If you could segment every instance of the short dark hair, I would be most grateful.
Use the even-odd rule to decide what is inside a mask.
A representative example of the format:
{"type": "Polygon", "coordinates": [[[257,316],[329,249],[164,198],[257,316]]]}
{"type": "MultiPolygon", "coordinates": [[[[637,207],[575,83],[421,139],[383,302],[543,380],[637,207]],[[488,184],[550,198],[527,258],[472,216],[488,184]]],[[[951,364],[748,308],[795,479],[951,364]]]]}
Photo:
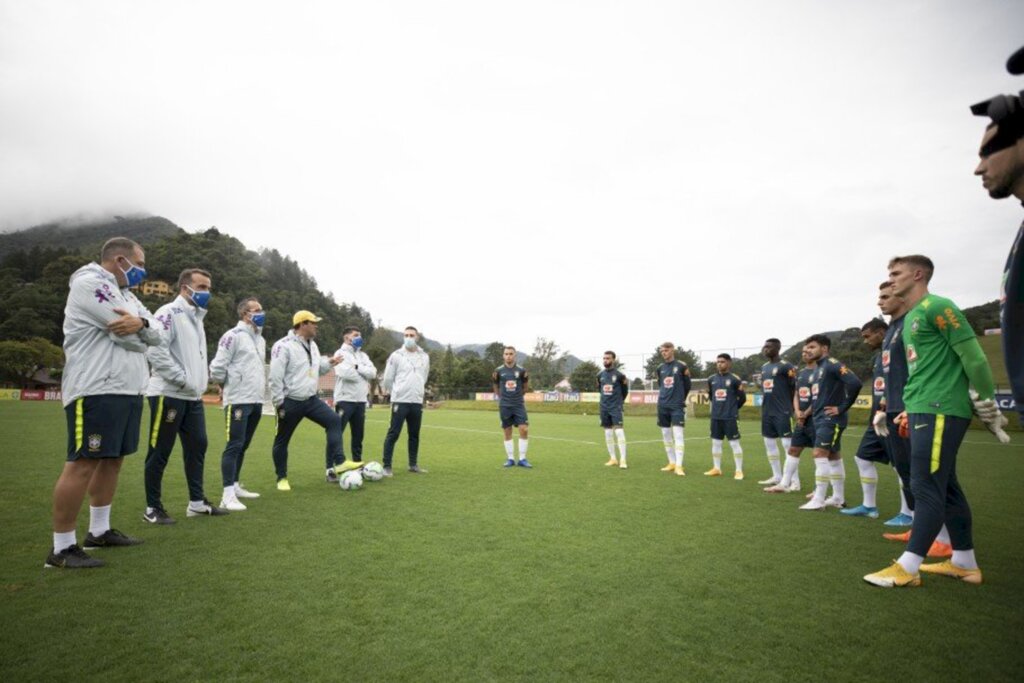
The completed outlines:
{"type": "Polygon", "coordinates": [[[879,285],[879,290],[882,290],[892,288],[893,284],[890,280],[886,280],[879,285]]]}
{"type": "Polygon", "coordinates": [[[206,277],[212,279],[211,274],[205,270],[197,268],[189,268],[182,271],[179,276],[177,283],[177,287],[179,290],[186,285],[191,285],[194,275],[198,274],[206,277]]]}
{"type": "Polygon", "coordinates": [[[770,343],[775,344],[781,346],[781,341],[777,338],[768,338],[765,343],[767,344],[770,343]]]}
{"type": "Polygon", "coordinates": [[[612,359],[617,359],[617,356],[615,352],[610,350],[608,350],[604,352],[604,355],[610,355],[614,358],[612,359]]]}
{"type": "Polygon", "coordinates": [[[410,325],[404,328],[404,331],[412,330],[412,331],[416,332],[417,336],[419,334],[419,330],[415,327],[410,325]]]}
{"type": "Polygon", "coordinates": [[[888,324],[883,320],[879,318],[872,318],[861,327],[861,332],[871,331],[888,330],[888,324]]]}
{"type": "Polygon", "coordinates": [[[888,265],[890,269],[897,264],[905,264],[914,267],[920,268],[925,271],[925,281],[929,282],[934,272],[934,264],[931,259],[924,255],[916,254],[914,255],[900,256],[896,256],[891,259],[888,265]]]}
{"type": "Polygon", "coordinates": [[[829,337],[823,334],[814,334],[806,339],[805,344],[816,343],[822,346],[831,347],[831,341],[829,337]]]}
{"type": "Polygon", "coordinates": [[[239,301],[236,309],[239,316],[241,319],[248,311],[248,307],[250,303],[255,302],[259,303],[257,297],[247,297],[239,301]]]}
{"type": "Polygon", "coordinates": [[[119,256],[129,257],[133,255],[136,249],[141,249],[140,245],[129,238],[123,237],[116,237],[106,241],[101,249],[100,256],[100,261],[103,262],[111,260],[119,256]]]}
{"type": "Polygon", "coordinates": [[[507,345],[503,347],[503,352],[507,350],[513,350],[515,353],[516,349],[515,346],[507,345]]]}
{"type": "Polygon", "coordinates": [[[343,329],[342,333],[342,337],[346,336],[352,332],[361,332],[358,327],[348,326],[343,329]]]}
{"type": "Polygon", "coordinates": [[[666,349],[674,349],[675,345],[671,342],[667,341],[660,344],[659,348],[666,349]]]}
{"type": "Polygon", "coordinates": [[[719,354],[718,353],[717,359],[723,359],[731,362],[732,358],[730,354],[724,352],[719,354]]]}

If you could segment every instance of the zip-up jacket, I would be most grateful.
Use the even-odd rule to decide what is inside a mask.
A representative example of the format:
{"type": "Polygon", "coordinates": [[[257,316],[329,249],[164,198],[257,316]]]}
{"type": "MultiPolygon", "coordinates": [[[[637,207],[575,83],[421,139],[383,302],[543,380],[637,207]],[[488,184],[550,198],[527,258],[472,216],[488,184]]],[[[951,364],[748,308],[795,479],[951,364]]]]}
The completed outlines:
{"type": "Polygon", "coordinates": [[[235,327],[227,331],[220,339],[214,360],[210,365],[209,372],[211,379],[224,387],[223,401],[227,405],[263,403],[267,385],[265,364],[266,352],[266,341],[252,325],[244,321],[239,321],[235,327]]]}
{"type": "Polygon", "coordinates": [[[341,359],[340,363],[334,367],[336,378],[334,397],[334,402],[365,402],[368,398],[369,384],[376,376],[376,369],[368,355],[364,352],[356,349],[346,342],[336,352],[334,356],[341,359]]]}
{"type": "Polygon", "coordinates": [[[207,310],[196,307],[180,295],[175,299],[157,310],[156,319],[167,336],[165,345],[151,348],[147,353],[151,367],[151,376],[146,392],[148,396],[163,396],[185,400],[199,400],[207,388],[209,379],[205,331],[203,321],[207,310]]]}
{"type": "Polygon", "coordinates": [[[62,401],[65,406],[84,396],[111,394],[128,395],[143,395],[148,382],[149,371],[146,359],[146,350],[163,342],[162,328],[157,321],[128,288],[119,288],[115,276],[96,263],[91,263],[77,270],[69,279],[69,291],[63,322],[65,365],[62,376],[62,401]],[[107,324],[121,317],[114,309],[123,309],[148,321],[148,326],[131,335],[118,336],[108,331],[107,324]]]}
{"type": "Polygon", "coordinates": [[[320,356],[315,340],[310,340],[308,344],[295,334],[293,330],[285,337],[277,341],[272,348],[269,381],[272,403],[278,408],[286,398],[305,400],[317,394],[319,376],[327,373],[331,368],[328,359],[320,356]]]}
{"type": "Polygon", "coordinates": [[[385,392],[390,394],[391,403],[423,403],[425,386],[429,372],[429,355],[421,349],[417,347],[415,351],[409,351],[401,347],[390,355],[387,362],[382,383],[385,392]]]}

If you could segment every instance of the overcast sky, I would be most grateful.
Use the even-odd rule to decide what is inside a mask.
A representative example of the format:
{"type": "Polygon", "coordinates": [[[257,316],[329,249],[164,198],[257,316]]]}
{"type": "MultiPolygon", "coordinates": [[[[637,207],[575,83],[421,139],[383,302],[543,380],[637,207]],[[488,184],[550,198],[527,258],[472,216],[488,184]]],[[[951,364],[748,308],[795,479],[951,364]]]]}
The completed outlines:
{"type": "Polygon", "coordinates": [[[860,324],[877,312],[873,301],[889,255],[928,253],[938,264],[932,289],[968,306],[992,300],[1022,210],[1016,201],[991,201],[972,174],[985,121],[971,117],[967,106],[994,94],[1024,89],[1003,67],[1009,54],[1024,43],[1024,2],[706,2],[630,1],[402,2],[24,2],[0,0],[0,231],[70,216],[141,212],[162,216],[193,232],[214,225],[254,248],[275,248],[294,258],[340,301],[357,302],[389,326],[416,325],[433,338],[452,343],[503,341],[529,351],[539,335],[586,359],[615,348],[636,373],[639,357],[667,339],[711,354],[721,349],[750,353],[769,335],[789,344],[810,333],[860,324]]]}

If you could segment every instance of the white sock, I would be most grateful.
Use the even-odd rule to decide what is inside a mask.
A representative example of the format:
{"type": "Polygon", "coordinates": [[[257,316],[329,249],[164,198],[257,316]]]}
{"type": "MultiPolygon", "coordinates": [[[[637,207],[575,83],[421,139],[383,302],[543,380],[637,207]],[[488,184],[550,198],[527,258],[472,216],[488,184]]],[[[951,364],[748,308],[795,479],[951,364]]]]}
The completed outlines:
{"type": "Polygon", "coordinates": [[[877,465],[872,461],[856,457],[854,458],[859,471],[863,494],[863,505],[872,508],[877,507],[876,497],[877,487],[877,465]]]}
{"type": "Polygon", "coordinates": [[[107,532],[110,528],[110,517],[111,505],[96,507],[90,505],[90,518],[89,531],[95,538],[107,532]]]}
{"type": "Polygon", "coordinates": [[[504,441],[504,446],[508,459],[514,459],[514,444],[513,440],[509,439],[504,441]]]}
{"type": "Polygon", "coordinates": [[[788,453],[791,446],[792,438],[783,437],[781,438],[782,448],[782,452],[789,454],[788,453]]]}
{"type": "Polygon", "coordinates": [[[202,500],[195,501],[189,501],[189,507],[194,510],[201,510],[205,508],[205,502],[202,500]]]}
{"type": "Polygon", "coordinates": [[[661,427],[661,429],[663,440],[663,444],[669,464],[675,464],[672,431],[670,428],[661,427]]]}
{"type": "Polygon", "coordinates": [[[830,465],[831,474],[830,479],[833,491],[833,495],[840,501],[845,501],[845,468],[842,458],[828,461],[830,465]]]}
{"type": "Polygon", "coordinates": [[[620,455],[620,462],[625,464],[627,456],[627,445],[625,433],[623,428],[616,428],[614,433],[617,439],[620,455]]]}
{"type": "Polygon", "coordinates": [[[775,438],[764,437],[764,441],[767,453],[767,456],[774,478],[780,479],[782,475],[782,468],[780,462],[780,455],[775,438]]]}
{"type": "Polygon", "coordinates": [[[729,442],[734,458],[735,467],[737,472],[743,472],[743,452],[741,444],[739,440],[730,440],[729,442]]]}
{"type": "Polygon", "coordinates": [[[783,474],[781,480],[781,484],[788,486],[792,484],[794,476],[798,475],[798,470],[800,461],[799,457],[787,455],[783,474]]]}
{"type": "Polygon", "coordinates": [[[813,501],[820,504],[824,502],[830,481],[830,472],[831,468],[828,459],[815,457],[815,488],[813,501]]]}
{"type": "Polygon", "coordinates": [[[973,549],[969,550],[953,550],[952,563],[956,566],[965,569],[978,569],[978,566],[973,549]]]}
{"type": "Polygon", "coordinates": [[[236,489],[235,485],[231,485],[224,488],[223,496],[223,500],[229,501],[236,497],[236,489]]]}
{"type": "Polygon", "coordinates": [[[77,543],[76,532],[74,530],[67,532],[53,532],[53,549],[54,553],[59,553],[69,547],[77,543]]]}
{"type": "Polygon", "coordinates": [[[674,442],[675,465],[682,467],[684,458],[684,427],[680,426],[673,426],[672,430],[674,442]]]}
{"type": "Polygon", "coordinates": [[[897,474],[897,479],[899,488],[901,504],[901,514],[904,514],[913,517],[914,513],[910,508],[907,499],[906,494],[903,488],[903,482],[898,473],[897,474]]]}
{"type": "Polygon", "coordinates": [[[944,543],[948,545],[952,543],[946,526],[943,525],[938,534],[935,540],[944,543]]]}
{"type": "Polygon", "coordinates": [[[897,561],[909,574],[918,574],[920,566],[925,559],[919,555],[904,551],[897,561]]]}
{"type": "Polygon", "coordinates": [[[528,446],[528,439],[519,438],[519,459],[522,460],[526,459],[527,452],[528,446]]]}
{"type": "Polygon", "coordinates": [[[712,439],[711,441],[712,449],[713,465],[715,469],[721,469],[721,464],[723,448],[723,442],[719,439],[712,439]]]}
{"type": "Polygon", "coordinates": [[[611,459],[615,460],[616,458],[615,441],[613,429],[605,429],[604,431],[607,450],[611,459]]]}

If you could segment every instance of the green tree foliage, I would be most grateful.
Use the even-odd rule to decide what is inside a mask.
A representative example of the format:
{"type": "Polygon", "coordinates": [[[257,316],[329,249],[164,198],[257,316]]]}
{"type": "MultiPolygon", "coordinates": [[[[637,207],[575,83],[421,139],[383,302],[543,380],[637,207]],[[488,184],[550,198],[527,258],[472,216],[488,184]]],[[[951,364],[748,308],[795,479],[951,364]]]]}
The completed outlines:
{"type": "Polygon", "coordinates": [[[631,383],[631,390],[644,390],[644,383],[643,379],[639,377],[635,377],[631,383]]]}
{"type": "Polygon", "coordinates": [[[597,391],[597,377],[601,370],[598,365],[590,361],[583,361],[573,369],[569,376],[569,383],[574,391],[583,392],[590,392],[597,391]]]}
{"type": "MultiPolygon", "coordinates": [[[[696,352],[676,345],[674,352],[675,359],[680,360],[687,364],[693,376],[700,376],[700,371],[704,368],[704,364],[696,352]]],[[[655,377],[658,367],[664,362],[661,356],[660,345],[654,349],[653,355],[649,357],[645,365],[645,373],[647,378],[651,378],[655,377]]]]}
{"type": "MultiPolygon", "coordinates": [[[[264,335],[270,344],[288,333],[294,311],[309,310],[324,318],[318,330],[318,342],[325,353],[333,351],[340,343],[342,329],[349,325],[358,327],[368,339],[375,330],[370,313],[355,304],[340,304],[318,289],[316,281],[293,260],[272,249],[257,253],[246,249],[240,241],[213,228],[201,233],[189,233],[176,229],[168,231],[156,225],[149,243],[144,244],[149,279],[167,281],[174,290],[180,272],[187,268],[200,268],[211,272],[213,294],[205,321],[209,357],[213,357],[220,334],[237,323],[236,305],[243,298],[256,295],[267,313],[264,335]]],[[[90,237],[89,246],[74,250],[36,246],[26,251],[13,251],[0,261],[0,285],[7,294],[0,303],[0,340],[21,340],[38,336],[58,345],[63,343],[62,322],[70,275],[81,266],[96,259],[99,246],[108,237],[121,233],[111,230],[95,239],[90,237]]],[[[170,300],[161,296],[139,296],[152,312],[170,300]]]]}
{"type": "Polygon", "coordinates": [[[380,326],[368,335],[364,330],[363,334],[367,339],[364,345],[363,350],[370,358],[376,368],[379,375],[383,373],[389,356],[401,346],[392,330],[380,326]]]}
{"type": "Polygon", "coordinates": [[[41,369],[49,369],[61,367],[63,360],[62,349],[42,338],[32,338],[22,341],[0,341],[0,377],[9,382],[16,383],[21,387],[25,387],[34,374],[41,369]]]}
{"type": "Polygon", "coordinates": [[[558,345],[552,340],[539,336],[536,341],[533,353],[527,360],[525,367],[530,377],[530,386],[534,389],[551,389],[565,377],[565,365],[567,354],[561,353],[558,345]]]}
{"type": "Polygon", "coordinates": [[[492,370],[502,364],[503,364],[503,353],[505,345],[500,342],[496,341],[488,344],[484,352],[483,357],[486,363],[492,370]]]}

